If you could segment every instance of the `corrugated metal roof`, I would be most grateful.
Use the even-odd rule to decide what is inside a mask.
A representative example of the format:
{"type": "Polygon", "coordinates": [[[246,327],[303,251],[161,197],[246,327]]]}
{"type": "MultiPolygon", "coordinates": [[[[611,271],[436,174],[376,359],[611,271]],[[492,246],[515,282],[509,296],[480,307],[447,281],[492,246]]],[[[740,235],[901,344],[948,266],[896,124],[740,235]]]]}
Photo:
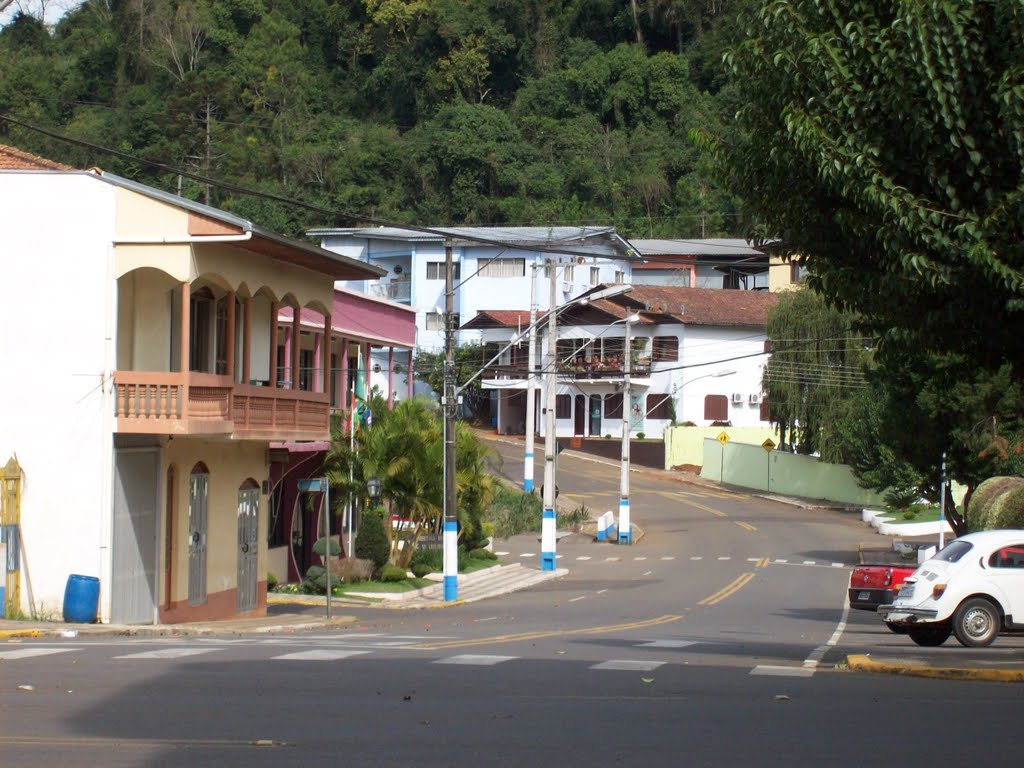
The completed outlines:
{"type": "Polygon", "coordinates": [[[765,255],[763,251],[757,249],[747,240],[736,238],[710,238],[681,240],[663,239],[631,239],[630,242],[645,259],[663,256],[681,256],[740,257],[765,255]]]}

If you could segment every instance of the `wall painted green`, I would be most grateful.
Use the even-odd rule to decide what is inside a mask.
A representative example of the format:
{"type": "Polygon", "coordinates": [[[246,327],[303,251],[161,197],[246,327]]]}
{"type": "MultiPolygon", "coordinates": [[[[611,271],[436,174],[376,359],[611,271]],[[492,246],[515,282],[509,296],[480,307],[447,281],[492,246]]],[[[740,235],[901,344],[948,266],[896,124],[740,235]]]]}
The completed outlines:
{"type": "Polygon", "coordinates": [[[722,483],[774,493],[862,506],[885,505],[882,495],[858,485],[850,468],[844,465],[822,463],[815,457],[792,454],[775,450],[768,452],[759,444],[747,444],[732,440],[723,447],[714,437],[703,440],[703,462],[701,476],[722,483]]]}

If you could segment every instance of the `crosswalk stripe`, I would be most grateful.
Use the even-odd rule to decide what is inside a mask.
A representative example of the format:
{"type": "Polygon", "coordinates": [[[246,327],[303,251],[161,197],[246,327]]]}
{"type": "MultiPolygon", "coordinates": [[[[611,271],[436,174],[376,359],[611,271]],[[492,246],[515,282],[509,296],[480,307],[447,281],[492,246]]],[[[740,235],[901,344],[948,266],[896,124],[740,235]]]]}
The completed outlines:
{"type": "Polygon", "coordinates": [[[0,660],[13,660],[64,653],[81,650],[78,648],[24,648],[16,650],[0,652],[0,660]]]}
{"type": "Polygon", "coordinates": [[[207,647],[205,648],[170,648],[117,656],[112,657],[116,659],[169,659],[201,655],[216,652],[223,649],[207,647]]]}
{"type": "Polygon", "coordinates": [[[592,669],[597,670],[632,671],[651,671],[663,665],[665,662],[657,661],[625,660],[609,660],[589,667],[592,669]]]}
{"type": "Polygon", "coordinates": [[[776,676],[785,677],[812,677],[814,673],[814,668],[780,666],[772,665],[758,665],[751,670],[750,675],[776,676]]]}
{"type": "Polygon", "coordinates": [[[483,666],[491,666],[518,658],[513,656],[487,655],[463,654],[437,660],[433,663],[442,664],[466,665],[483,666]]]}
{"type": "Polygon", "coordinates": [[[697,641],[675,640],[653,640],[644,642],[638,644],[639,647],[675,648],[683,648],[691,645],[695,645],[697,641]]]}
{"type": "Polygon", "coordinates": [[[360,655],[367,653],[366,651],[346,650],[325,650],[321,649],[290,653],[273,657],[274,660],[318,661],[331,661],[350,657],[360,655]]]}

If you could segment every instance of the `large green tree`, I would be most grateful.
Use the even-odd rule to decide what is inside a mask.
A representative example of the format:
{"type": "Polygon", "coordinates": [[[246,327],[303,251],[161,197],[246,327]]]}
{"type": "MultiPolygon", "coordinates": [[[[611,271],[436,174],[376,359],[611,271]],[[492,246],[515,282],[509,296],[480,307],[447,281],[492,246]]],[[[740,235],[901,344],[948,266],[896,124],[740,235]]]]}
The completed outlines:
{"type": "Polygon", "coordinates": [[[1024,371],[1024,345],[1018,340],[1024,309],[1024,8],[1018,0],[774,0],[741,17],[745,40],[728,58],[740,101],[740,137],[720,145],[727,184],[744,199],[769,236],[780,238],[782,247],[803,256],[810,272],[808,282],[837,306],[857,312],[883,339],[913,339],[916,344],[960,354],[993,370],[1008,361],[1015,381],[1024,371]]]}

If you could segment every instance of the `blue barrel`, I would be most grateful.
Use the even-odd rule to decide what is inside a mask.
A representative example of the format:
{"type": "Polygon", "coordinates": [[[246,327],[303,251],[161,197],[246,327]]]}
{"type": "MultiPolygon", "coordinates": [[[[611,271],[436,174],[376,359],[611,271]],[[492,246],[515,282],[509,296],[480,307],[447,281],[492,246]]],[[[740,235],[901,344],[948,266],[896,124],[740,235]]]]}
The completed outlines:
{"type": "Polygon", "coordinates": [[[99,579],[95,577],[72,574],[68,579],[64,596],[63,611],[64,622],[79,623],[94,623],[97,617],[99,593],[99,579]]]}

